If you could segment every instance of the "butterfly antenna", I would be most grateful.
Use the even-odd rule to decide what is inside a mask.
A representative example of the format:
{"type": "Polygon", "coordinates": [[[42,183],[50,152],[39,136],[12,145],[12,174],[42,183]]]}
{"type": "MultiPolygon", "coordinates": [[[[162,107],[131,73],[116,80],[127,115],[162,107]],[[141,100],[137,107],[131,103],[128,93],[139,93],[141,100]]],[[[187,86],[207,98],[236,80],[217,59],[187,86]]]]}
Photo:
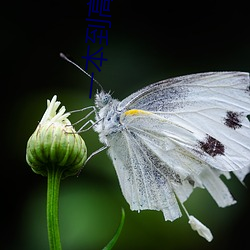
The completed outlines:
{"type": "MultiPolygon", "coordinates": [[[[92,78],[92,76],[84,70],[78,65],[72,61],[62,53],[60,53],[60,57],[72,64],[76,67],[81,71],[87,75],[88,77],[92,78]]],[[[93,78],[93,80],[101,89],[102,91],[103,89],[103,88],[101,84],[96,80],[93,78]]]]}

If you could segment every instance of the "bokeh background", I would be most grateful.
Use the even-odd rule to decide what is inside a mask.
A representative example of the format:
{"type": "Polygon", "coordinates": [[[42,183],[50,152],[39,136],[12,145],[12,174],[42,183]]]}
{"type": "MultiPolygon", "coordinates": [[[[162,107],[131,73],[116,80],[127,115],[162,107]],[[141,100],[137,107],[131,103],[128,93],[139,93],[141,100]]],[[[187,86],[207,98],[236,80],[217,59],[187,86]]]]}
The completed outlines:
{"type": "MultiPolygon", "coordinates": [[[[46,107],[46,100],[56,94],[68,111],[93,105],[93,98],[89,99],[90,79],[58,56],[62,51],[84,68],[86,61],[80,57],[86,55],[87,44],[85,44],[87,8],[87,1],[46,1],[16,1],[1,3],[1,92],[2,160],[1,193],[3,198],[1,204],[2,217],[1,224],[1,249],[47,250],[48,246],[46,226],[46,178],[33,173],[25,161],[26,142],[35,129],[46,107]]],[[[195,5],[160,1],[121,1],[115,0],[111,3],[112,25],[108,37],[108,45],[103,47],[104,57],[109,60],[103,63],[101,72],[95,74],[96,79],[103,84],[104,89],[112,91],[115,98],[122,99],[142,87],[153,82],[171,77],[198,72],[229,70],[250,71],[249,19],[248,6],[237,1],[219,5],[218,1],[200,2],[195,1],[195,5]]],[[[248,249],[249,229],[249,196],[250,176],[245,179],[246,188],[234,178],[225,181],[238,202],[233,206],[223,209],[218,207],[205,190],[196,190],[186,203],[187,210],[210,228],[215,238],[210,244],[189,228],[186,215],[173,222],[165,222],[161,212],[153,211],[132,212],[122,196],[114,168],[106,153],[102,152],[90,160],[79,177],[72,177],[62,180],[60,194],[60,225],[63,250],[102,249],[111,238],[119,224],[122,206],[126,213],[125,224],[121,235],[114,249],[226,249],[234,245],[239,249],[248,249]]],[[[101,147],[96,134],[91,131],[82,134],[90,153],[101,147]]],[[[76,121],[84,114],[73,115],[71,121],[76,121]]],[[[90,46],[93,51],[100,47],[97,43],[90,46]]],[[[93,69],[90,65],[89,72],[93,69]]]]}

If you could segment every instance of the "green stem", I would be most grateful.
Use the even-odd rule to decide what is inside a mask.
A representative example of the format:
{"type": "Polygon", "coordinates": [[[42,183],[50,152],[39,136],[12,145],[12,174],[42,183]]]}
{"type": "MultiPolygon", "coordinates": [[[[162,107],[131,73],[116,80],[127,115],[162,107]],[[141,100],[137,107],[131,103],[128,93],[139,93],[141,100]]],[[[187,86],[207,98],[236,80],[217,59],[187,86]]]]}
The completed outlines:
{"type": "Polygon", "coordinates": [[[59,229],[59,210],[58,212],[59,204],[59,193],[60,183],[62,172],[60,168],[56,167],[51,167],[53,168],[48,168],[48,173],[47,194],[47,222],[48,236],[50,248],[50,250],[61,250],[60,234],[59,229]]]}

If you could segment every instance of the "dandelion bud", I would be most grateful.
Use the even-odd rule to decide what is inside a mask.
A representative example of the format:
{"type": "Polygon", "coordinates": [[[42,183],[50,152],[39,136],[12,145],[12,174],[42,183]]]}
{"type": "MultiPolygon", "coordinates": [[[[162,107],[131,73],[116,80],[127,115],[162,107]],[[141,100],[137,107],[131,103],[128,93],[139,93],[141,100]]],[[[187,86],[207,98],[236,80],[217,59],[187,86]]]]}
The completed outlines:
{"type": "Polygon", "coordinates": [[[29,139],[27,145],[26,158],[27,162],[35,173],[47,176],[49,168],[58,168],[62,173],[62,177],[65,177],[77,174],[85,162],[87,155],[87,150],[84,142],[80,135],[76,133],[70,122],[67,118],[71,113],[65,113],[66,109],[63,105],[57,113],[56,112],[61,102],[56,101],[57,96],[54,96],[51,101],[47,100],[47,109],[44,114],[41,121],[34,132],[29,139]]]}

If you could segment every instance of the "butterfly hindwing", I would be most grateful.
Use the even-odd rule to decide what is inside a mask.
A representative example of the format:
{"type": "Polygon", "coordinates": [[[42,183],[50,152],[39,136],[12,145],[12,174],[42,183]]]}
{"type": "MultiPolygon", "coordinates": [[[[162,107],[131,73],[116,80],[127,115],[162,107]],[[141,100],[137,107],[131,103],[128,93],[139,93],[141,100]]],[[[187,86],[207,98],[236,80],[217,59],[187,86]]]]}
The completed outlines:
{"type": "Polygon", "coordinates": [[[109,155],[111,157],[117,173],[119,181],[123,194],[130,206],[131,210],[136,210],[138,211],[147,209],[163,211],[165,218],[172,221],[181,216],[181,213],[173,190],[170,183],[169,176],[162,176],[155,166],[159,163],[156,157],[148,151],[143,150],[144,144],[139,138],[134,137],[132,133],[127,131],[113,137],[110,141],[109,155]],[[126,142],[126,147],[124,147],[124,142],[126,142]]]}

